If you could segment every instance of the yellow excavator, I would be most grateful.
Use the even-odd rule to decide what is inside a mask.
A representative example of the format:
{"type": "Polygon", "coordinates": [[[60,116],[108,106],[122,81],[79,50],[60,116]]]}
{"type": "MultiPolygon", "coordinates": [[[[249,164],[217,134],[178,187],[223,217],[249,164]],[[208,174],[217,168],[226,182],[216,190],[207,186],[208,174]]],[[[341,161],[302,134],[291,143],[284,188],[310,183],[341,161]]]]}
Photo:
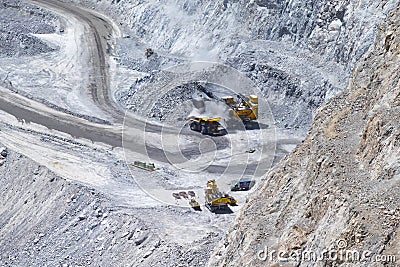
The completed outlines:
{"type": "Polygon", "coordinates": [[[257,120],[258,114],[258,96],[254,95],[249,95],[248,97],[241,94],[238,94],[236,100],[234,97],[230,96],[222,97],[222,99],[229,108],[230,111],[232,115],[234,115],[238,116],[245,125],[252,122],[257,120]]]}
{"type": "Polygon", "coordinates": [[[214,211],[217,209],[222,209],[226,208],[228,204],[231,205],[236,205],[237,201],[236,199],[231,196],[230,196],[219,191],[217,184],[215,180],[209,180],[207,183],[205,190],[205,205],[210,211],[214,211]]]}

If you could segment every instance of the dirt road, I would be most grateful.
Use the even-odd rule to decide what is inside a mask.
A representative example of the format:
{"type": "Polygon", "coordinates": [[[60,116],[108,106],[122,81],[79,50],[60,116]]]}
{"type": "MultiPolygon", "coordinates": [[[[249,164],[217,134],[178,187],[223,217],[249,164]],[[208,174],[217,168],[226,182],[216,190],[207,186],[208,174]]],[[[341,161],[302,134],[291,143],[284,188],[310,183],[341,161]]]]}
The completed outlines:
{"type": "Polygon", "coordinates": [[[110,88],[110,76],[109,72],[110,66],[109,58],[111,50],[113,36],[117,30],[113,26],[112,22],[100,14],[90,10],[81,8],[69,3],[65,3],[61,1],[53,0],[27,0],[32,3],[61,14],[68,14],[68,16],[73,16],[81,22],[87,30],[86,40],[90,53],[91,60],[86,67],[90,69],[90,84],[88,89],[94,102],[100,109],[104,110],[114,118],[118,123],[122,123],[124,112],[121,107],[119,107],[113,99],[110,88]]]}

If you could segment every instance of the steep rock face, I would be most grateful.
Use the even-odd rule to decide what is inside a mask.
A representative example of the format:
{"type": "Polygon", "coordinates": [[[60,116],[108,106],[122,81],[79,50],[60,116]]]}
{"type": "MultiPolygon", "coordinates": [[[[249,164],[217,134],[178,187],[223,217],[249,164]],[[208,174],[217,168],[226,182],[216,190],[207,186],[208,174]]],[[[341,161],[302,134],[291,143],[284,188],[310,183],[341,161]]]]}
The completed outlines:
{"type": "MultiPolygon", "coordinates": [[[[96,7],[112,15],[125,26],[130,27],[141,41],[158,49],[164,49],[171,53],[178,53],[182,55],[199,57],[204,54],[205,59],[210,51],[215,52],[222,59],[231,54],[244,43],[250,43],[256,40],[271,40],[288,42],[301,47],[308,47],[330,60],[345,64],[354,64],[372,43],[375,33],[376,25],[397,1],[370,1],[364,0],[350,1],[346,0],[324,1],[250,1],[236,0],[202,1],[177,1],[173,0],[155,1],[118,1],[102,0],[96,2],[96,7]],[[116,12],[121,17],[115,17],[116,12]],[[112,8],[107,11],[108,6],[112,8]]],[[[92,6],[92,1],[77,1],[92,6]]]]}
{"type": "MultiPolygon", "coordinates": [[[[280,251],[285,258],[293,252],[312,251],[322,254],[324,249],[341,249],[371,252],[365,262],[354,261],[352,266],[363,266],[380,265],[372,260],[377,255],[396,255],[398,265],[400,258],[400,237],[399,233],[400,215],[400,177],[399,173],[400,139],[399,121],[400,117],[400,75],[397,69],[399,65],[400,8],[398,6],[381,25],[373,49],[357,64],[347,89],[318,110],[311,130],[304,141],[284,160],[267,175],[262,186],[252,195],[223,244],[216,250],[210,266],[272,266],[279,262],[276,258],[264,260],[260,251],[271,250],[280,251]]],[[[286,266],[344,265],[348,263],[347,258],[335,261],[330,260],[326,257],[324,261],[313,262],[305,259],[285,262],[286,266]]]]}

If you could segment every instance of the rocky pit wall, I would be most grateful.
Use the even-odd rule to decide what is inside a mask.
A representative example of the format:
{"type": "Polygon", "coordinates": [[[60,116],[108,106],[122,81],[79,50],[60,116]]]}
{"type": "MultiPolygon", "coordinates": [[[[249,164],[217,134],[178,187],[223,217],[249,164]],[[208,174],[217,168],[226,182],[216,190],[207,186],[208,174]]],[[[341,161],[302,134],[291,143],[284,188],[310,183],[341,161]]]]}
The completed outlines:
{"type": "MultiPolygon", "coordinates": [[[[265,177],[263,185],[253,194],[237,219],[225,241],[216,251],[209,266],[275,266],[276,258],[268,263],[261,258],[265,255],[259,253],[267,248],[281,252],[287,257],[291,252],[313,251],[317,253],[329,248],[362,252],[369,251],[371,258],[363,262],[353,261],[351,266],[394,266],[394,262],[378,263],[370,259],[377,255],[395,255],[399,265],[400,255],[399,237],[400,211],[399,181],[400,177],[400,141],[399,123],[400,105],[399,62],[400,10],[398,6],[381,25],[373,48],[356,66],[349,85],[343,93],[318,109],[312,128],[306,138],[293,152],[265,177]]],[[[304,260],[287,262],[285,266],[346,266],[347,260],[333,262],[328,260],[316,262],[304,260]]]]}

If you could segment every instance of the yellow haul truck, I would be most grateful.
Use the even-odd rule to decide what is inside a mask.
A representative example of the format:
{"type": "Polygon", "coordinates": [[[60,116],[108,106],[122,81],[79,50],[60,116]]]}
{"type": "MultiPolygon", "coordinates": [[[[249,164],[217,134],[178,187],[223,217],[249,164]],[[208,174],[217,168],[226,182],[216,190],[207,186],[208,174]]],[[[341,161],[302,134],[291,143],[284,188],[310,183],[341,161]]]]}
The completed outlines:
{"type": "Polygon", "coordinates": [[[223,128],[219,122],[222,119],[219,117],[211,118],[201,117],[197,117],[191,116],[190,118],[189,116],[190,124],[190,128],[191,130],[200,132],[205,135],[219,135],[223,134],[223,128]]]}
{"type": "Polygon", "coordinates": [[[227,96],[222,98],[226,105],[228,105],[231,113],[239,117],[245,125],[252,122],[252,121],[256,121],[258,116],[258,97],[254,95],[249,95],[248,97],[240,94],[238,95],[236,101],[235,98],[231,96],[227,96]]]}
{"type": "Polygon", "coordinates": [[[209,180],[205,189],[205,205],[210,211],[214,211],[217,209],[222,209],[226,208],[228,204],[231,205],[236,205],[237,201],[233,197],[223,193],[218,190],[217,184],[215,180],[209,180]]]}

